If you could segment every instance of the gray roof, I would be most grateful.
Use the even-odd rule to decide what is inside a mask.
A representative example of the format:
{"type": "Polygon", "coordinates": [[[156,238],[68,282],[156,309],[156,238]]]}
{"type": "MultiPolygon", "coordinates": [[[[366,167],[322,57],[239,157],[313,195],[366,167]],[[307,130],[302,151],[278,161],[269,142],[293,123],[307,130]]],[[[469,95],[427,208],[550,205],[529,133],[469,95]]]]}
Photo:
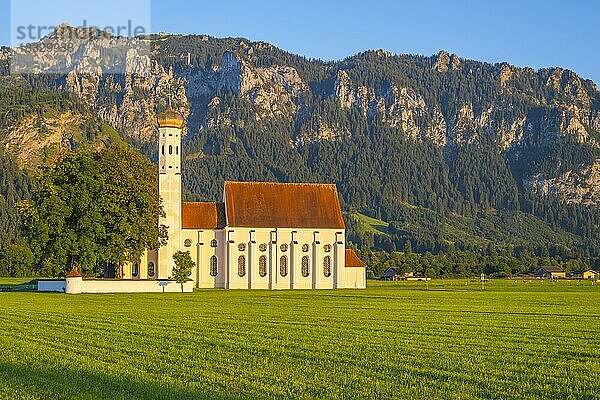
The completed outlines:
{"type": "Polygon", "coordinates": [[[542,269],[546,271],[547,272],[565,272],[561,267],[557,266],[543,266],[539,268],[542,269]]]}

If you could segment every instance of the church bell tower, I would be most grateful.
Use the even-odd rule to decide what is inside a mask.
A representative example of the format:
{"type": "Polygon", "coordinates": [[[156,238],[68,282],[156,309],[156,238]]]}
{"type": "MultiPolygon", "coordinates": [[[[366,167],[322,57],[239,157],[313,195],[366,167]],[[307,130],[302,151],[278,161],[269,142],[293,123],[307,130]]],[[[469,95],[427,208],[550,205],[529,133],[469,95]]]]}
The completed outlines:
{"type": "Polygon", "coordinates": [[[184,120],[182,115],[172,109],[170,104],[165,111],[158,116],[159,132],[159,161],[158,165],[159,171],[159,193],[162,200],[165,216],[160,218],[159,223],[168,227],[168,238],[167,245],[159,248],[158,257],[157,279],[165,279],[170,278],[174,264],[173,257],[174,253],[181,249],[181,160],[181,133],[184,120]]]}

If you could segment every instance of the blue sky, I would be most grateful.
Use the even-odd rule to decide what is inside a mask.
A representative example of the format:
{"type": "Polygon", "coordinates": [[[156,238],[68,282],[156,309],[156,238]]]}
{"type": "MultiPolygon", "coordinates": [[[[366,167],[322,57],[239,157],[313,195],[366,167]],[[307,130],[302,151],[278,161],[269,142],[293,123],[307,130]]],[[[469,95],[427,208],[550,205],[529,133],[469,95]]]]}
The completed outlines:
{"type": "MultiPolygon", "coordinates": [[[[600,15],[600,1],[511,0],[497,1],[425,1],[349,0],[265,1],[214,1],[153,0],[141,2],[151,7],[151,31],[158,32],[210,34],[217,37],[240,36],[253,40],[264,40],[289,51],[311,57],[326,59],[340,59],[364,50],[382,48],[396,53],[435,54],[441,49],[457,53],[460,57],[492,62],[506,61],[514,65],[538,68],[556,66],[572,69],[580,75],[600,83],[600,36],[597,32],[600,15]]],[[[79,17],[69,16],[64,10],[94,8],[93,4],[107,4],[82,0],[50,0],[56,15],[49,13],[49,19],[65,20],[76,19],[75,25],[80,23],[79,17]],[[63,6],[55,7],[57,1],[63,6]]],[[[0,44],[10,44],[10,1],[0,0],[0,9],[4,10],[0,22],[0,44]]],[[[104,6],[90,13],[97,17],[101,13],[107,21],[123,12],[116,6],[104,6]]],[[[31,7],[31,1],[21,3],[20,7],[31,7]]]]}

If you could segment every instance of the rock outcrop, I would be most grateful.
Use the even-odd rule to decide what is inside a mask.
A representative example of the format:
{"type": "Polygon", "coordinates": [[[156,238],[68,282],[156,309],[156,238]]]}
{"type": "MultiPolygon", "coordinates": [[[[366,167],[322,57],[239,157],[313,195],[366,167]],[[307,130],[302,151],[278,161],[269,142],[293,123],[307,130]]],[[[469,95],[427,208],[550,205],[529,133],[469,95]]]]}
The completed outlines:
{"type": "Polygon", "coordinates": [[[434,64],[432,68],[441,73],[446,73],[451,70],[458,70],[461,65],[461,61],[459,57],[455,54],[449,55],[446,51],[442,50],[438,54],[434,64]]]}
{"type": "Polygon", "coordinates": [[[584,167],[577,171],[570,170],[558,177],[546,179],[541,175],[534,176],[527,184],[531,186],[533,190],[542,195],[546,195],[550,194],[557,195],[568,204],[574,203],[592,205],[600,205],[600,159],[597,159],[592,165],[584,167]]]}

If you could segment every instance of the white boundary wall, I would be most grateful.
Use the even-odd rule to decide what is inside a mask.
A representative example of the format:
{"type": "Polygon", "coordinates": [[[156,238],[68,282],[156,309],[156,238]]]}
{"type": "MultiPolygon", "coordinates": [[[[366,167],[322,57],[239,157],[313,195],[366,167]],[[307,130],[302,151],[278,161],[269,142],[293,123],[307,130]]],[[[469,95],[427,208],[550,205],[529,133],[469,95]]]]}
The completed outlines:
{"type": "MultiPolygon", "coordinates": [[[[167,280],[112,280],[90,279],[86,279],[76,282],[76,293],[177,293],[181,293],[181,285],[175,281],[167,280]]],[[[66,280],[45,281],[41,280],[38,283],[38,291],[43,292],[66,292],[66,280]]],[[[183,291],[187,293],[193,292],[194,288],[194,281],[189,281],[183,284],[183,291]]]]}

